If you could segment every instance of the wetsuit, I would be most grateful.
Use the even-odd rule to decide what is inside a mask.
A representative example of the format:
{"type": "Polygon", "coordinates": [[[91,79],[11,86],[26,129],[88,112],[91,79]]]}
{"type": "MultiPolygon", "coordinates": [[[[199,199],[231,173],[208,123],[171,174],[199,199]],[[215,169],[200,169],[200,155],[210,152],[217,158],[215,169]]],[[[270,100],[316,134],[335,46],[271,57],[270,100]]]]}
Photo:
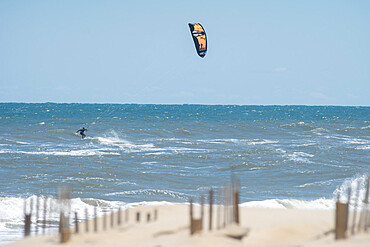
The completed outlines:
{"type": "Polygon", "coordinates": [[[78,131],[75,132],[78,133],[82,136],[82,138],[83,140],[86,136],[84,132],[88,130],[87,129],[83,127],[83,128],[78,130],[78,131]]]}

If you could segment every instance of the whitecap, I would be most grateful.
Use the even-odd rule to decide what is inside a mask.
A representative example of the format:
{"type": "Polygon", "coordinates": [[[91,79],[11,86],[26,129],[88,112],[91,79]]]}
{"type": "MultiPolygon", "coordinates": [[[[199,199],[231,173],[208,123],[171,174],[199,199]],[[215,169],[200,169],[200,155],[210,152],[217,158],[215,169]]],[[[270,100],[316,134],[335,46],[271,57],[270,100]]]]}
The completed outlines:
{"type": "Polygon", "coordinates": [[[370,150],[370,145],[363,145],[365,146],[360,146],[355,148],[355,149],[362,150],[370,150]]]}
{"type": "Polygon", "coordinates": [[[244,207],[253,208],[263,208],[284,209],[300,209],[319,210],[317,209],[324,210],[329,210],[334,209],[334,205],[335,205],[333,200],[322,198],[314,200],[310,201],[309,201],[293,199],[273,199],[261,201],[254,201],[242,203],[240,206],[244,207]]]}
{"type": "Polygon", "coordinates": [[[283,156],[288,158],[289,160],[297,162],[308,163],[313,163],[307,158],[314,157],[314,155],[303,152],[294,152],[291,154],[287,154],[283,155],[283,156]]]}

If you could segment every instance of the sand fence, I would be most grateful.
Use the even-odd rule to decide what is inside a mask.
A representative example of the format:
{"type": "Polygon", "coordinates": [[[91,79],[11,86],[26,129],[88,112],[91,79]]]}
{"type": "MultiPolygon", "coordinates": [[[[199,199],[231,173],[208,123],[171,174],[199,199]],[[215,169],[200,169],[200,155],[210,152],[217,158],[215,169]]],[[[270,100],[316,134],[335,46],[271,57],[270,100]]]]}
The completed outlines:
{"type": "Polygon", "coordinates": [[[342,197],[346,196],[338,193],[337,197],[335,217],[335,239],[339,240],[341,239],[345,239],[350,236],[363,231],[366,232],[370,232],[370,215],[369,200],[370,174],[365,177],[363,184],[363,186],[366,186],[362,196],[361,193],[361,189],[362,187],[361,180],[358,180],[355,190],[356,191],[352,191],[351,186],[347,186],[347,198],[346,202],[342,202],[342,197]]]}
{"type": "MultiPolygon", "coordinates": [[[[92,232],[106,231],[107,229],[130,223],[147,223],[157,221],[158,217],[158,212],[156,208],[147,211],[135,209],[134,214],[129,214],[129,210],[134,210],[127,208],[123,210],[120,207],[103,211],[103,213],[98,216],[96,205],[92,210],[85,207],[85,211],[82,215],[71,211],[72,187],[68,186],[58,187],[58,192],[57,201],[51,198],[41,197],[32,198],[25,200],[24,213],[25,218],[24,233],[25,237],[40,234],[55,233],[55,229],[58,229],[61,243],[68,242],[73,234],[82,234],[92,232]],[[52,212],[59,214],[59,220],[55,221],[55,214],[52,218],[52,212]]],[[[198,204],[192,197],[189,201],[189,235],[201,233],[204,231],[224,231],[227,236],[237,239],[241,239],[246,236],[249,230],[241,228],[239,204],[240,188],[240,184],[238,180],[234,180],[224,187],[209,190],[207,195],[208,205],[205,206],[206,196],[202,195],[198,204]],[[233,231],[226,231],[230,226],[234,226],[233,231]],[[205,215],[206,209],[210,211],[205,215]]],[[[345,194],[338,194],[335,213],[334,236],[336,240],[346,239],[352,235],[362,232],[370,232],[370,195],[369,191],[370,181],[370,173],[365,179],[363,183],[358,182],[356,189],[352,189],[348,187],[345,194]],[[365,191],[360,189],[365,187],[365,191]]]]}

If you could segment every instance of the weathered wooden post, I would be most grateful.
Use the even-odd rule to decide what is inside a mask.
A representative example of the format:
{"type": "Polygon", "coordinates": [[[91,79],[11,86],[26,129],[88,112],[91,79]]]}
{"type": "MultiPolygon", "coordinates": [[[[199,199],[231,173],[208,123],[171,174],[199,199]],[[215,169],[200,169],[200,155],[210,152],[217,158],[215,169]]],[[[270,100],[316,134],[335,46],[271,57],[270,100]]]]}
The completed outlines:
{"type": "Polygon", "coordinates": [[[129,220],[129,211],[128,207],[125,211],[125,222],[127,223],[129,220]]]}
{"type": "Polygon", "coordinates": [[[347,222],[348,212],[348,204],[342,203],[339,200],[339,195],[336,204],[336,208],[335,227],[335,240],[344,239],[348,236],[346,236],[346,232],[347,226],[346,227],[347,222]]]}
{"type": "Polygon", "coordinates": [[[218,200],[217,211],[217,229],[220,229],[221,227],[221,207],[222,203],[221,199],[222,191],[219,187],[218,190],[218,195],[217,202],[218,200]]]}
{"type": "Polygon", "coordinates": [[[190,233],[192,236],[194,232],[193,219],[193,201],[194,200],[190,199],[190,233]]]}
{"type": "Polygon", "coordinates": [[[97,232],[98,231],[97,220],[97,208],[95,205],[94,210],[94,232],[97,232]]]}
{"type": "Polygon", "coordinates": [[[235,189],[233,194],[234,194],[234,221],[237,225],[238,224],[240,223],[239,218],[240,220],[239,215],[239,185],[237,182],[234,187],[235,189]]]}
{"type": "Polygon", "coordinates": [[[347,209],[347,215],[345,225],[345,231],[349,230],[348,229],[349,223],[350,207],[349,209],[350,206],[352,193],[351,187],[348,187],[348,197],[347,195],[348,199],[347,206],[346,211],[347,209]]]}
{"type": "Polygon", "coordinates": [[[111,228],[115,227],[114,226],[114,213],[112,208],[111,210],[111,228]]]}
{"type": "Polygon", "coordinates": [[[150,222],[151,221],[151,217],[150,213],[147,213],[147,222],[150,222]]]}
{"type": "Polygon", "coordinates": [[[224,218],[223,227],[225,228],[227,223],[228,209],[227,211],[228,207],[228,204],[227,206],[228,201],[227,198],[228,200],[227,195],[227,186],[225,186],[224,191],[223,200],[224,200],[223,204],[224,210],[224,218]]]}
{"type": "Polygon", "coordinates": [[[39,229],[38,225],[39,215],[40,202],[40,198],[38,195],[36,198],[36,213],[35,228],[35,234],[38,235],[38,229],[39,231],[38,227],[39,229]]]}
{"type": "Polygon", "coordinates": [[[140,212],[137,212],[136,215],[136,221],[139,222],[140,222],[140,212]]]}
{"type": "Polygon", "coordinates": [[[355,202],[353,216],[352,226],[351,233],[353,234],[355,233],[356,219],[357,214],[358,204],[360,189],[360,181],[358,181],[357,184],[355,200],[355,202]]]}
{"type": "Polygon", "coordinates": [[[58,229],[59,234],[61,234],[63,230],[63,223],[64,225],[63,219],[63,215],[61,215],[65,212],[61,211],[60,210],[59,219],[59,231],[58,229]]]}
{"type": "Polygon", "coordinates": [[[205,201],[203,194],[200,199],[201,201],[201,210],[200,225],[201,230],[200,228],[201,231],[203,229],[204,211],[204,199],[205,201]]]}
{"type": "Polygon", "coordinates": [[[75,233],[79,233],[79,228],[78,219],[78,215],[76,211],[75,214],[75,233]]]}
{"type": "Polygon", "coordinates": [[[213,211],[213,190],[212,187],[209,193],[209,231],[213,230],[212,229],[212,225],[213,211]]]}
{"type": "MultiPolygon", "coordinates": [[[[202,224],[203,216],[202,216],[204,213],[204,209],[201,208],[201,215],[199,219],[194,218],[193,211],[193,202],[191,198],[190,203],[190,234],[192,235],[197,232],[201,232],[202,230],[202,224]]],[[[201,201],[204,201],[204,197],[203,198],[202,196],[201,201]]],[[[204,204],[204,202],[200,202],[203,204],[204,204]]],[[[202,205],[201,207],[203,207],[202,205]]]]}
{"type": "Polygon", "coordinates": [[[88,210],[89,209],[85,208],[85,231],[88,232],[89,232],[89,227],[88,214],[88,210]]]}
{"type": "Polygon", "coordinates": [[[43,229],[42,233],[44,236],[46,229],[46,223],[47,207],[47,199],[49,198],[45,197],[44,200],[44,204],[43,211],[44,209],[43,216],[43,229]]]}
{"type": "Polygon", "coordinates": [[[26,214],[25,217],[25,237],[30,236],[31,224],[31,212],[30,214],[26,214]]]}
{"type": "Polygon", "coordinates": [[[31,224],[31,217],[32,213],[32,209],[31,207],[30,212],[31,213],[27,214],[27,199],[25,199],[24,206],[25,225],[24,228],[24,235],[25,237],[30,236],[31,224]]]}
{"type": "Polygon", "coordinates": [[[53,216],[52,215],[53,210],[54,212],[55,203],[53,202],[53,198],[51,197],[49,201],[50,201],[49,204],[49,217],[53,216]]]}
{"type": "Polygon", "coordinates": [[[63,186],[59,188],[58,189],[58,197],[60,212],[60,239],[61,243],[65,243],[70,240],[71,235],[69,223],[70,217],[71,206],[71,202],[70,200],[72,196],[72,187],[70,186],[63,186]]]}
{"type": "Polygon", "coordinates": [[[370,180],[370,175],[369,173],[367,180],[366,190],[364,202],[365,205],[364,206],[365,213],[364,218],[364,231],[367,232],[369,225],[370,221],[369,206],[369,200],[370,192],[369,194],[370,180]]]}
{"type": "Polygon", "coordinates": [[[117,224],[120,225],[121,225],[121,207],[119,207],[118,210],[118,215],[117,224]]]}
{"type": "Polygon", "coordinates": [[[106,230],[107,228],[107,215],[105,211],[104,210],[103,217],[103,229],[106,230]]]}

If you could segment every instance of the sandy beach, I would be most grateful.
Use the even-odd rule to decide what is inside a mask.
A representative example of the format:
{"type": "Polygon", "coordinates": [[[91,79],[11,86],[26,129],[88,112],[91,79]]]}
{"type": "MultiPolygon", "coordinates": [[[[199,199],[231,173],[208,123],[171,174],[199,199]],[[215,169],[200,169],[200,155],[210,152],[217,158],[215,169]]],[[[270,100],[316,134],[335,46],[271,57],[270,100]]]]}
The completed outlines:
{"type": "MultiPolygon", "coordinates": [[[[103,218],[99,218],[97,223],[98,229],[94,233],[94,222],[89,220],[89,232],[85,231],[85,222],[79,223],[79,233],[72,233],[70,241],[61,245],[67,246],[140,246],[144,247],[189,246],[252,246],[264,247],[271,246],[349,246],[369,247],[370,243],[370,230],[352,235],[350,233],[346,240],[334,241],[334,211],[328,210],[269,209],[259,208],[240,208],[240,225],[231,224],[224,228],[217,229],[223,222],[214,215],[213,230],[209,231],[208,207],[205,207],[205,215],[202,232],[190,236],[189,225],[189,205],[183,204],[175,205],[143,206],[129,209],[128,214],[121,212],[122,223],[111,227],[109,216],[107,220],[106,229],[103,228],[103,218]],[[241,240],[235,239],[231,235],[243,236],[241,240]],[[135,221],[139,211],[141,218],[140,222],[135,221]],[[157,211],[157,220],[153,219],[154,211],[157,211]],[[148,215],[152,216],[148,223],[148,215]]],[[[60,245],[60,235],[55,234],[43,236],[32,236],[4,246],[10,247],[31,246],[55,246],[60,245]]],[[[195,218],[199,216],[201,208],[197,205],[194,211],[195,218]]],[[[115,220],[118,214],[114,214],[115,220]]]]}

